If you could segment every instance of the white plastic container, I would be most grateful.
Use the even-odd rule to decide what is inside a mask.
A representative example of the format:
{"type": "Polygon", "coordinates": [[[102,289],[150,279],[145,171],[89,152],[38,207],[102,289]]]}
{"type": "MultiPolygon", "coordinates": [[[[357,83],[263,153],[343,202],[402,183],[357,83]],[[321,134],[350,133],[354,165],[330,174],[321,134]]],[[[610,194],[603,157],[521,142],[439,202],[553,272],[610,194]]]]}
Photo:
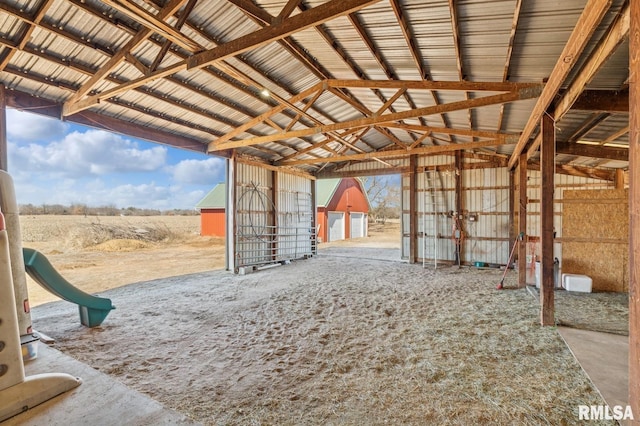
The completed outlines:
{"type": "MultiPolygon", "coordinates": [[[[554,262],[554,288],[559,290],[561,283],[559,279],[561,273],[561,269],[558,262],[554,262]]],[[[541,281],[541,262],[535,262],[535,280],[536,288],[540,289],[541,281]]]]}
{"type": "Polygon", "coordinates": [[[592,289],[592,279],[586,275],[570,274],[562,274],[562,279],[563,287],[568,291],[580,292],[591,293],[592,289]]]}

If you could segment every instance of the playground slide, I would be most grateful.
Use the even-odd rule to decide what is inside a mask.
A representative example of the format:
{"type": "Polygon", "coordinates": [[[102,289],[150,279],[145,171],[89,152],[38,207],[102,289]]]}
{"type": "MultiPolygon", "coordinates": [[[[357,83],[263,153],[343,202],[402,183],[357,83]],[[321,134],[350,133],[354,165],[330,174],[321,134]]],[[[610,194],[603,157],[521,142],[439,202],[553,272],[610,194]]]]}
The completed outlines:
{"type": "Polygon", "coordinates": [[[112,309],[115,309],[110,299],[94,296],[86,293],[75,287],[60,275],[44,255],[36,250],[28,248],[23,248],[24,261],[26,272],[40,285],[50,292],[65,300],[79,305],[80,320],[83,325],[89,327],[95,327],[100,325],[112,309]]]}

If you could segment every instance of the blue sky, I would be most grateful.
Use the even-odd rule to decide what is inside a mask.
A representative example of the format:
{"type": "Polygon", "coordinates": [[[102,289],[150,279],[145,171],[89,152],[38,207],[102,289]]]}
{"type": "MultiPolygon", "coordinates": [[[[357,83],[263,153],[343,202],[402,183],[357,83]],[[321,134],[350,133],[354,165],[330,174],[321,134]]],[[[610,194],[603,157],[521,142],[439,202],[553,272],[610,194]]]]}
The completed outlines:
{"type": "Polygon", "coordinates": [[[150,208],[163,210],[176,209],[191,209],[216,184],[224,181],[225,163],[224,159],[152,143],[12,109],[7,109],[8,169],[14,181],[18,204],[84,204],[90,206],[105,206],[150,208]]]}

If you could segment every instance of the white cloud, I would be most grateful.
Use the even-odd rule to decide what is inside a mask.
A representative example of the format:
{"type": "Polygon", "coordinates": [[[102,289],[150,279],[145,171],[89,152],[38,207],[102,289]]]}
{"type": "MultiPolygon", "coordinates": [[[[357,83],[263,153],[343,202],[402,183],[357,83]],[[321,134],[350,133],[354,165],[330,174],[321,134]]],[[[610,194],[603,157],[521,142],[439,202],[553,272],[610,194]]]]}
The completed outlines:
{"type": "Polygon", "coordinates": [[[173,176],[175,181],[182,184],[186,184],[207,185],[212,186],[224,180],[225,160],[217,157],[213,157],[203,160],[194,160],[196,159],[183,160],[173,167],[173,176]]]}
{"type": "Polygon", "coordinates": [[[68,129],[68,124],[56,119],[12,109],[7,109],[7,135],[9,139],[28,142],[43,141],[62,138],[68,129]]]}
{"type": "Polygon", "coordinates": [[[16,192],[18,204],[32,204],[36,205],[49,204],[59,204],[63,205],[80,204],[91,206],[114,206],[118,208],[137,207],[163,210],[174,209],[193,209],[195,205],[205,195],[203,190],[188,190],[183,187],[158,185],[154,182],[136,185],[132,184],[125,184],[114,186],[110,186],[98,178],[87,182],[64,180],[52,180],[48,186],[36,181],[32,182],[16,181],[16,192]]]}
{"type": "Polygon", "coordinates": [[[149,172],[161,169],[166,164],[167,148],[160,146],[142,150],[137,143],[115,134],[97,130],[89,130],[85,132],[73,132],[65,136],[62,140],[54,141],[44,145],[32,143],[28,145],[10,144],[9,152],[10,156],[9,163],[10,170],[19,170],[48,173],[60,177],[69,177],[98,176],[110,173],[149,172]]]}

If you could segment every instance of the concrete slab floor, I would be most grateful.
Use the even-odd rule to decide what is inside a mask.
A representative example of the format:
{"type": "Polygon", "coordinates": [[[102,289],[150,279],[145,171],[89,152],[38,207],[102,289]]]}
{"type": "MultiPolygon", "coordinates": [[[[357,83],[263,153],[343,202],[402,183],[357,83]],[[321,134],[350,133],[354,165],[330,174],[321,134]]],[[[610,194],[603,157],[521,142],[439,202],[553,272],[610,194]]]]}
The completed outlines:
{"type": "Polygon", "coordinates": [[[629,340],[627,336],[563,327],[558,327],[559,332],[578,361],[609,406],[628,406],[628,362],[629,340]]]}
{"type": "Polygon", "coordinates": [[[117,424],[138,425],[197,425],[184,415],[166,408],[151,398],[129,388],[110,377],[42,343],[39,343],[37,358],[24,364],[26,376],[43,373],[66,373],[82,379],[82,384],[76,388],[18,415],[0,423],[1,426],[30,425],[66,426],[76,424],[109,425],[117,424]]]}

